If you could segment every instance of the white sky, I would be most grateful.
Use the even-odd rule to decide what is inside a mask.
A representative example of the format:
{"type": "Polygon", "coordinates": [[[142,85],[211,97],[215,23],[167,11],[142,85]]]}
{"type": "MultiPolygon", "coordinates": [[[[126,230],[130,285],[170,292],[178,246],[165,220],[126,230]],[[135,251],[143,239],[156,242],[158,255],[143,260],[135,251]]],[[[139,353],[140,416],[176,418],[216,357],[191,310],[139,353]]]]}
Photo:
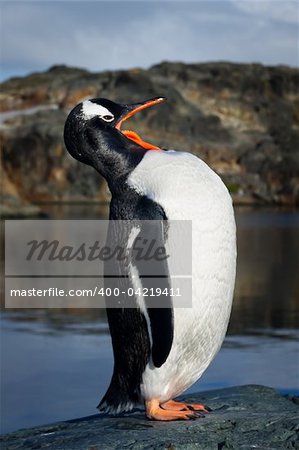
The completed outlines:
{"type": "Polygon", "coordinates": [[[65,64],[78,67],[83,67],[93,71],[135,67],[148,67],[163,60],[190,62],[226,60],[237,62],[259,62],[272,65],[283,64],[298,66],[298,1],[278,0],[232,0],[158,1],[94,1],[90,2],[82,1],[0,1],[1,23],[1,79],[16,75],[22,75],[34,71],[42,71],[54,64],[65,64]]]}

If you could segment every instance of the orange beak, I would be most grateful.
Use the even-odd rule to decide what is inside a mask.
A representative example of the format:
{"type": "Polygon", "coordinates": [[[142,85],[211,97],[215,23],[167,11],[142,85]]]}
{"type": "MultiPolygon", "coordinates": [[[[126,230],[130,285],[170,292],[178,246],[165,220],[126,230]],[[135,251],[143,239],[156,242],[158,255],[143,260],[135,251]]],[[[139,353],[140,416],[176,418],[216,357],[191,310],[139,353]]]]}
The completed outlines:
{"type": "Polygon", "coordinates": [[[160,148],[154,145],[144,141],[142,139],[136,132],[130,130],[126,130],[122,131],[121,128],[122,123],[137,113],[152,106],[167,100],[165,97],[156,97],[158,98],[151,99],[144,102],[130,105],[125,105],[125,111],[118,123],[114,127],[129,139],[136,143],[140,146],[146,149],[151,150],[161,150],[160,148]]]}

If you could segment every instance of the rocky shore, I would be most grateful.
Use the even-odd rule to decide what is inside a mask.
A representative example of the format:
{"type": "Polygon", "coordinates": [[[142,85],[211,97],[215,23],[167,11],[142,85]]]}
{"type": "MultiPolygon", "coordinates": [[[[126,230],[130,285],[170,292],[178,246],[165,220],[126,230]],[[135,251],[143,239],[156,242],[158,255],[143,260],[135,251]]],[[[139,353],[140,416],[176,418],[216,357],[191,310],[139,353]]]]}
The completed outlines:
{"type": "Polygon", "coordinates": [[[55,202],[102,201],[108,199],[106,185],[94,170],[73,160],[65,150],[62,137],[64,122],[70,108],[83,99],[102,96],[122,102],[133,102],[161,95],[167,96],[169,101],[159,107],[153,108],[128,121],[127,127],[137,131],[143,137],[164,148],[172,148],[195,153],[205,160],[223,179],[237,204],[283,204],[294,205],[299,203],[299,70],[285,66],[269,67],[258,64],[239,64],[225,63],[186,64],[164,62],[147,70],[135,69],[124,71],[93,73],[84,70],[62,66],[56,66],[43,73],[37,73],[21,78],[11,79],[1,84],[0,106],[1,112],[0,134],[1,142],[1,198],[4,214],[35,213],[30,204],[47,201],[55,202]]]}
{"type": "Polygon", "coordinates": [[[263,386],[249,385],[209,391],[182,397],[189,402],[201,402],[209,406],[213,410],[204,417],[189,421],[163,422],[150,421],[146,419],[143,411],[137,411],[118,417],[110,417],[97,415],[19,431],[2,436],[0,442],[2,450],[28,449],[79,450],[139,450],[144,449],[151,450],[234,450],[267,449],[276,450],[299,449],[299,398],[284,398],[273,389],[263,386]]]}

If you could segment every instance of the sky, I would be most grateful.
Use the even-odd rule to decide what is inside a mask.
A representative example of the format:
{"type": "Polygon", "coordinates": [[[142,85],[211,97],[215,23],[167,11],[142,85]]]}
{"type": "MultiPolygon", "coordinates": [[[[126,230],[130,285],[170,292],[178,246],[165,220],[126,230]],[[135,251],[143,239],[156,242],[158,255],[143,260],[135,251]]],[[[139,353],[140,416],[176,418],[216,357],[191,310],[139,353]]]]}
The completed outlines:
{"type": "Polygon", "coordinates": [[[56,64],[65,64],[76,67],[81,67],[94,71],[125,69],[135,67],[147,68],[162,61],[203,62],[209,61],[256,62],[269,65],[284,64],[298,67],[298,0],[214,0],[174,1],[162,0],[158,2],[141,0],[133,1],[46,1],[42,0],[26,1],[0,0],[0,58],[1,80],[14,76],[21,76],[32,72],[43,71],[56,64]]]}

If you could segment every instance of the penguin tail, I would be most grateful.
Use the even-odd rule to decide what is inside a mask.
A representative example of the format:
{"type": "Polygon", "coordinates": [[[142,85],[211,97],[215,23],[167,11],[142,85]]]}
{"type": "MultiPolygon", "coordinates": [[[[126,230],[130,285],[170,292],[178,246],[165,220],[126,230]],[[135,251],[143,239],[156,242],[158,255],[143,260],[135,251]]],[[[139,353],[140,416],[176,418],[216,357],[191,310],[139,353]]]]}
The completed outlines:
{"type": "Polygon", "coordinates": [[[139,397],[137,393],[131,393],[126,389],[120,386],[120,384],[115,382],[115,379],[113,379],[106,393],[102,399],[97,407],[99,410],[101,412],[109,414],[118,414],[131,411],[139,402],[139,397]]]}
{"type": "Polygon", "coordinates": [[[135,404],[131,401],[114,403],[109,403],[109,401],[103,399],[99,404],[97,407],[101,413],[115,415],[130,411],[134,408],[135,404]]]}

